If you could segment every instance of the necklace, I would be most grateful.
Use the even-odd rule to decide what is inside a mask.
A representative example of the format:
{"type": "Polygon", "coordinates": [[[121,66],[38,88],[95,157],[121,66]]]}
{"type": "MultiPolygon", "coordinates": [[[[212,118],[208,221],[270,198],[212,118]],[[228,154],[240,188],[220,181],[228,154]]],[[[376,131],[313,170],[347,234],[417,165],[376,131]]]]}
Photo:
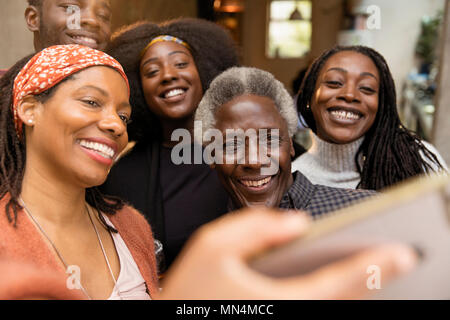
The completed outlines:
{"type": "MultiPolygon", "coordinates": [[[[68,269],[68,265],[58,250],[53,242],[41,226],[33,216],[20,195],[19,199],[25,211],[35,224],[41,232],[49,242],[56,253],[58,257],[64,265],[66,270],[68,269]]],[[[94,229],[102,251],[104,257],[115,286],[117,284],[108,258],[98,231],[92,219],[91,214],[89,208],[87,204],[85,204],[87,214],[94,229]]],[[[93,300],[88,293],[79,280],[79,285],[82,292],[89,298],[87,299],[93,300]]]]}

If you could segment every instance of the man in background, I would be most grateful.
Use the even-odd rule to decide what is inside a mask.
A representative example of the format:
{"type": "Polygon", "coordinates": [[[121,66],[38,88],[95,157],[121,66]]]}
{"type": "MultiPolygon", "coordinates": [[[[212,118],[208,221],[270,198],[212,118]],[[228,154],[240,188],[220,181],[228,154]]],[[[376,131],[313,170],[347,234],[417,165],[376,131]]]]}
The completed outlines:
{"type": "Polygon", "coordinates": [[[111,32],[111,9],[109,0],[80,0],[70,1],[69,5],[67,1],[55,0],[28,0],[28,6],[25,11],[25,20],[29,29],[34,35],[34,47],[36,52],[53,45],[64,44],[78,44],[83,45],[100,50],[104,50],[110,38],[111,32]]]}
{"type": "MultiPolygon", "coordinates": [[[[79,44],[103,51],[106,47],[110,39],[111,33],[111,9],[110,0],[74,0],[69,2],[61,0],[27,0],[28,4],[24,14],[26,23],[28,28],[33,34],[34,39],[33,42],[36,53],[47,47],[62,44],[79,44]]],[[[0,78],[4,73],[8,70],[0,70],[0,78]]]]}

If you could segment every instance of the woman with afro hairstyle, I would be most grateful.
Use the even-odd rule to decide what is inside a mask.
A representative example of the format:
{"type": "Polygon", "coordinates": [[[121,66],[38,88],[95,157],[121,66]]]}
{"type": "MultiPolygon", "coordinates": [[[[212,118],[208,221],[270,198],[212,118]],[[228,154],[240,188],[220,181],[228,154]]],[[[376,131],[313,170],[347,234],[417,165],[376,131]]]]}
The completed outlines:
{"type": "Polygon", "coordinates": [[[325,52],[312,63],[300,88],[297,107],[312,132],[312,146],[308,151],[293,162],[292,169],[301,171],[314,183],[336,187],[380,190],[401,181],[420,174],[435,172],[445,172],[447,167],[435,148],[404,127],[401,122],[397,111],[395,85],[388,66],[384,58],[373,49],[362,46],[337,46],[325,52]]]}
{"type": "MultiPolygon", "coordinates": [[[[227,212],[228,197],[215,172],[206,163],[198,164],[183,163],[176,166],[171,157],[173,148],[178,142],[171,139],[174,129],[187,129],[193,139],[194,114],[203,95],[213,78],[228,68],[238,65],[238,57],[236,45],[226,30],[214,23],[199,19],[181,18],[160,24],[142,22],[126,27],[114,34],[107,52],[117,59],[123,66],[130,82],[131,92],[130,102],[133,107],[131,123],[128,128],[130,140],[137,143],[129,153],[122,157],[112,169],[107,181],[101,188],[104,193],[122,198],[144,214],[152,227],[155,237],[162,244],[164,265],[160,265],[160,272],[170,265],[192,232],[202,225],[218,217],[227,212]]],[[[192,156],[196,147],[192,142],[190,146],[192,156]]]]}

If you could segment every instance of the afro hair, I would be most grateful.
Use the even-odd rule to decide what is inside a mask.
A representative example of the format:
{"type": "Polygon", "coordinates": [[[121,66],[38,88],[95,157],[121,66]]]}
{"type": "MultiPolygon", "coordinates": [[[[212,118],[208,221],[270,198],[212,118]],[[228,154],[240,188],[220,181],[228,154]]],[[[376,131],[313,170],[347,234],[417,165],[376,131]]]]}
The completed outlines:
{"type": "Polygon", "coordinates": [[[140,77],[140,68],[141,52],[149,43],[152,39],[160,35],[170,35],[181,39],[189,44],[201,80],[203,92],[207,90],[212,80],[220,73],[231,67],[239,65],[237,46],[227,30],[215,23],[200,19],[190,18],[181,18],[157,24],[145,21],[139,22],[121,29],[114,34],[106,51],[120,62],[124,68],[130,82],[131,91],[130,102],[133,107],[132,122],[128,129],[130,140],[139,141],[159,139],[161,135],[160,125],[155,115],[151,113],[146,103],[142,89],[140,77]]]}

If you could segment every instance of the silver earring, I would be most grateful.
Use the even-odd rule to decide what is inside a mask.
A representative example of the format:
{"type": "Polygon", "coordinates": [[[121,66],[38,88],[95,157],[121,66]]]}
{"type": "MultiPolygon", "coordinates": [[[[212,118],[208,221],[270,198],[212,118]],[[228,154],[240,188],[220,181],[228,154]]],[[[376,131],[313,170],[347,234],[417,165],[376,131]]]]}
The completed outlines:
{"type": "Polygon", "coordinates": [[[310,105],[308,103],[306,107],[308,109],[310,109],[310,105]]]}
{"type": "Polygon", "coordinates": [[[31,119],[29,119],[28,122],[29,124],[33,124],[33,120],[31,119]]]}

